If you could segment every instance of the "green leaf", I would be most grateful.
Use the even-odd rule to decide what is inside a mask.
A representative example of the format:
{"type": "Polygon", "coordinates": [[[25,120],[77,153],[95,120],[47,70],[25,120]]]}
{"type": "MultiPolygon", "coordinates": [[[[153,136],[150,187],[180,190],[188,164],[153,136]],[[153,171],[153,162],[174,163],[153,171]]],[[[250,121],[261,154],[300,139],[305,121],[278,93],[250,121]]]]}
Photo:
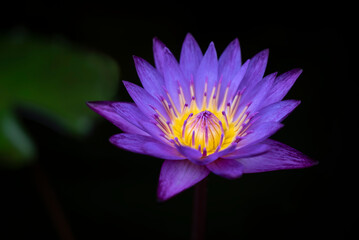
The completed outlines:
{"type": "Polygon", "coordinates": [[[63,40],[57,39],[45,39],[22,33],[16,33],[0,37],[0,147],[0,163],[4,160],[26,163],[36,155],[35,145],[26,133],[13,113],[13,109],[17,107],[26,108],[38,113],[42,116],[46,116],[45,125],[51,119],[49,126],[57,124],[67,133],[76,136],[84,135],[90,129],[95,115],[86,106],[86,101],[103,100],[109,100],[116,94],[119,72],[116,62],[106,55],[75,46],[63,40]]]}

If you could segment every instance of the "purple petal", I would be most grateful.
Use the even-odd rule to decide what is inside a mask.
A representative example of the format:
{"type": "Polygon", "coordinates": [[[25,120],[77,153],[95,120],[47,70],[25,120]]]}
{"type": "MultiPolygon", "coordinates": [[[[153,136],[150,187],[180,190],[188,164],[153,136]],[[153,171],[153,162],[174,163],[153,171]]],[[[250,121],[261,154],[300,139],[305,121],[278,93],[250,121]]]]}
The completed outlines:
{"type": "Polygon", "coordinates": [[[284,120],[300,103],[300,101],[298,100],[286,100],[278,102],[269,105],[261,109],[257,115],[254,117],[260,121],[264,122],[271,121],[280,122],[284,120]]]}
{"type": "Polygon", "coordinates": [[[250,89],[246,89],[243,94],[240,104],[240,106],[237,111],[235,115],[236,119],[241,113],[246,106],[246,105],[250,103],[250,107],[246,111],[251,113],[251,115],[255,114],[259,109],[264,101],[266,101],[266,97],[268,94],[268,92],[274,81],[277,73],[273,73],[268,75],[250,89]]]}
{"type": "Polygon", "coordinates": [[[300,69],[294,69],[292,70],[287,72],[277,77],[277,78],[274,82],[272,87],[267,97],[266,101],[266,105],[268,105],[282,100],[283,99],[302,72],[302,70],[300,69]]]}
{"type": "Polygon", "coordinates": [[[162,104],[145,90],[135,84],[125,81],[123,81],[124,84],[128,92],[140,110],[147,116],[151,118],[156,114],[157,114],[154,108],[160,112],[167,120],[168,116],[162,104]]]}
{"type": "Polygon", "coordinates": [[[181,145],[176,145],[177,150],[188,159],[195,162],[196,161],[200,161],[202,157],[202,153],[200,151],[190,147],[181,145]]]}
{"type": "Polygon", "coordinates": [[[230,153],[221,157],[221,158],[230,159],[236,159],[241,158],[250,157],[262,154],[267,151],[269,150],[269,146],[266,144],[258,143],[260,144],[252,144],[252,145],[237,149],[230,153]]]}
{"type": "MultiPolygon", "coordinates": [[[[249,112],[255,113],[258,111],[264,100],[265,101],[266,101],[266,97],[277,75],[277,73],[272,73],[263,78],[252,90],[247,89],[253,93],[249,94],[251,103],[250,107],[248,109],[249,112]]],[[[243,98],[245,98],[244,95],[243,98]]]]}
{"type": "Polygon", "coordinates": [[[231,159],[221,159],[221,158],[205,166],[210,170],[210,171],[220,176],[230,179],[234,179],[239,177],[243,174],[242,165],[237,160],[231,159]]]}
{"type": "Polygon", "coordinates": [[[211,42],[199,66],[194,80],[195,88],[196,99],[197,105],[201,107],[203,99],[205,87],[205,83],[207,82],[207,100],[209,100],[213,88],[217,82],[218,74],[218,63],[216,50],[213,42],[211,42]]]}
{"type": "Polygon", "coordinates": [[[190,80],[185,78],[179,65],[177,61],[169,49],[165,48],[164,52],[163,63],[163,74],[166,88],[170,95],[177,109],[182,109],[180,108],[179,95],[179,86],[181,86],[183,91],[186,102],[190,103],[190,93],[188,85],[189,87],[190,80]]]}
{"type": "Polygon", "coordinates": [[[276,132],[282,127],[283,127],[283,124],[276,122],[269,122],[259,123],[255,122],[247,131],[251,132],[238,142],[238,147],[240,147],[241,148],[245,146],[250,146],[248,145],[258,143],[266,139],[272,135],[276,132]]]}
{"type": "Polygon", "coordinates": [[[224,93],[226,85],[227,87],[228,82],[232,80],[241,68],[241,53],[238,39],[235,39],[228,45],[222,54],[219,59],[218,66],[218,77],[223,79],[222,80],[222,86],[225,87],[221,89],[221,93],[220,95],[221,97],[224,93]]]}
{"type": "Polygon", "coordinates": [[[239,88],[242,89],[247,88],[247,89],[254,85],[256,85],[262,78],[264,74],[267,63],[269,53],[269,49],[265,49],[254,56],[251,60],[245,75],[241,83],[239,88]]]}
{"type": "Polygon", "coordinates": [[[153,96],[166,96],[163,88],[164,84],[164,81],[162,76],[161,75],[153,66],[143,59],[139,57],[135,56],[133,56],[137,73],[145,90],[151,94],[153,96]]]}
{"type": "Polygon", "coordinates": [[[163,72],[163,65],[164,59],[163,61],[164,55],[164,49],[166,48],[165,44],[162,43],[159,39],[155,37],[153,40],[153,50],[155,65],[158,71],[162,74],[163,72]]]}
{"type": "Polygon", "coordinates": [[[154,137],[158,139],[163,140],[163,138],[159,136],[164,133],[157,127],[152,123],[150,122],[148,117],[144,115],[143,114],[134,103],[117,102],[112,104],[112,105],[115,110],[121,117],[147,133],[154,137]]]}
{"type": "Polygon", "coordinates": [[[229,83],[228,95],[226,101],[227,102],[231,101],[239,89],[238,88],[243,78],[246,73],[250,60],[247,60],[241,67],[237,74],[234,77],[227,85],[221,84],[220,99],[219,97],[220,103],[222,103],[225,93],[225,91],[229,83]]]}
{"type": "Polygon", "coordinates": [[[130,122],[139,128],[141,128],[140,122],[144,121],[148,121],[148,118],[144,115],[142,113],[134,103],[124,102],[113,102],[111,105],[111,106],[118,115],[130,122]]]}
{"type": "MultiPolygon", "coordinates": [[[[142,135],[149,135],[138,127],[134,122],[130,121],[129,120],[120,116],[112,105],[112,104],[116,102],[103,101],[100,101],[96,102],[87,102],[87,104],[91,109],[111,122],[123,131],[129,133],[137,134],[142,135]]],[[[132,107],[137,109],[137,113],[138,112],[138,108],[133,104],[131,104],[132,107]]]]}
{"type": "Polygon", "coordinates": [[[194,76],[201,61],[203,57],[202,51],[201,50],[198,44],[194,38],[190,33],[188,33],[183,43],[180,58],[180,66],[183,73],[186,79],[190,80],[194,76]]]}
{"type": "Polygon", "coordinates": [[[181,161],[165,161],[162,166],[160,175],[158,188],[157,193],[158,198],[160,201],[164,201],[170,198],[188,188],[194,185],[202,180],[207,177],[210,172],[205,166],[201,166],[194,164],[187,160],[181,161]]]}
{"type": "Polygon", "coordinates": [[[153,138],[148,136],[144,136],[133,134],[118,134],[111,137],[110,140],[111,143],[122,149],[141,154],[149,155],[155,157],[163,159],[172,160],[176,160],[185,159],[184,155],[179,154],[177,150],[173,147],[167,144],[158,141],[153,138]]]}
{"type": "Polygon", "coordinates": [[[272,140],[268,139],[264,143],[268,144],[270,150],[262,155],[257,156],[248,158],[242,158],[237,160],[243,165],[243,173],[252,173],[272,171],[278,170],[289,169],[295,169],[309,167],[318,164],[318,162],[311,159],[307,156],[297,150],[282,143],[272,140]]]}
{"type": "Polygon", "coordinates": [[[231,152],[235,149],[236,145],[232,145],[222,150],[211,154],[206,156],[203,156],[201,152],[199,150],[186,146],[182,146],[176,145],[177,150],[189,160],[198,165],[205,165],[210,163],[214,161],[222,156],[227,154],[231,152]]]}

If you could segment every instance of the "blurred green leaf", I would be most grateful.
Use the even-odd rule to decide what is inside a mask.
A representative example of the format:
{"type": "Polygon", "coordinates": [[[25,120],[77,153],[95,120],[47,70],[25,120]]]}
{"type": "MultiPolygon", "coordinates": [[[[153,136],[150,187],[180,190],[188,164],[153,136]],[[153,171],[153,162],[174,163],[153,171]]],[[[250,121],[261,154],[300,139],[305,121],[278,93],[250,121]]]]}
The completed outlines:
{"type": "Polygon", "coordinates": [[[86,107],[86,101],[93,100],[108,100],[114,96],[117,88],[119,73],[118,67],[114,60],[102,54],[74,46],[64,40],[39,38],[23,33],[16,33],[5,36],[0,36],[0,163],[26,163],[35,156],[35,145],[14,116],[13,111],[15,107],[26,108],[46,116],[68,133],[75,135],[84,135],[90,128],[94,114],[86,107]]]}

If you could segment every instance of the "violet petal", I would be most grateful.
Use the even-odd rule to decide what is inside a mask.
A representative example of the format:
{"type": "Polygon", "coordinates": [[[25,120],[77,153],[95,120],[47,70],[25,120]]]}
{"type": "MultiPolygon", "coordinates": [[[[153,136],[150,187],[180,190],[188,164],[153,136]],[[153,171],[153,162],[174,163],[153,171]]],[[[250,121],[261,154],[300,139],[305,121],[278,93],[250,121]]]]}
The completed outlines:
{"type": "Polygon", "coordinates": [[[116,112],[123,118],[134,125],[157,139],[162,140],[162,138],[159,136],[164,133],[157,127],[152,123],[150,122],[148,117],[141,112],[137,106],[133,103],[120,102],[116,102],[112,104],[112,105],[116,112]]]}
{"type": "Polygon", "coordinates": [[[269,137],[279,130],[279,129],[283,127],[283,124],[276,122],[265,122],[263,123],[254,123],[247,131],[251,132],[250,133],[244,137],[239,142],[237,146],[240,148],[261,142],[262,141],[269,137]]]}
{"type": "MultiPolygon", "coordinates": [[[[104,101],[96,101],[92,102],[87,102],[87,105],[94,111],[105,118],[119,128],[124,132],[143,135],[148,135],[147,133],[142,130],[133,122],[119,115],[116,110],[112,105],[112,104],[116,102],[104,101]]],[[[137,113],[139,111],[135,104],[131,103],[129,103],[133,108],[137,109],[137,113]]]]}
{"type": "Polygon", "coordinates": [[[165,48],[164,52],[163,61],[163,75],[165,83],[166,88],[172,99],[177,109],[182,109],[180,108],[179,93],[179,86],[181,86],[183,91],[186,102],[189,103],[190,101],[190,93],[189,88],[190,80],[185,78],[176,59],[170,51],[169,49],[165,48]]]}
{"type": "Polygon", "coordinates": [[[160,201],[164,201],[170,198],[188,188],[194,185],[202,180],[207,177],[210,172],[205,166],[201,166],[194,164],[188,160],[178,161],[169,161],[165,160],[163,164],[161,170],[159,179],[159,183],[157,193],[158,198],[160,201]]]}
{"type": "Polygon", "coordinates": [[[309,167],[318,164],[318,162],[310,158],[299,151],[282,143],[269,139],[263,142],[270,147],[269,151],[261,155],[255,156],[256,157],[243,158],[237,159],[243,166],[243,173],[252,173],[272,171],[278,170],[291,169],[295,169],[309,167]]]}
{"type": "Polygon", "coordinates": [[[250,89],[246,89],[243,94],[240,104],[240,106],[237,111],[235,115],[236,119],[241,113],[246,106],[250,103],[250,104],[249,108],[245,111],[252,113],[250,114],[252,115],[258,111],[262,104],[266,99],[266,98],[276,76],[276,72],[268,75],[250,89]]]}
{"type": "Polygon", "coordinates": [[[247,157],[250,157],[262,154],[269,150],[269,146],[267,144],[259,143],[258,144],[254,144],[241,148],[237,149],[230,153],[221,157],[221,158],[230,159],[235,159],[247,157]]]}
{"type": "Polygon", "coordinates": [[[177,150],[182,154],[189,160],[198,165],[205,165],[210,163],[214,161],[222,156],[234,151],[234,150],[236,146],[232,145],[220,151],[204,156],[202,154],[199,150],[186,146],[182,146],[176,145],[177,150]]]}
{"type": "Polygon", "coordinates": [[[241,67],[240,69],[234,77],[227,85],[221,84],[220,96],[219,101],[220,99],[220,103],[222,103],[225,93],[226,89],[229,83],[228,95],[227,96],[226,102],[228,102],[233,99],[233,98],[239,89],[238,89],[240,84],[244,77],[248,68],[248,66],[250,62],[250,60],[247,60],[241,67]]]}
{"type": "Polygon", "coordinates": [[[133,56],[137,73],[145,90],[151,94],[153,96],[166,96],[163,88],[164,84],[164,82],[163,78],[159,72],[150,64],[145,60],[139,57],[135,56],[133,56]]]}
{"type": "Polygon", "coordinates": [[[221,158],[214,161],[207,165],[206,166],[209,170],[217,175],[230,179],[234,179],[240,177],[243,173],[243,169],[242,164],[237,161],[238,160],[230,159],[221,159],[221,158]]]}
{"type": "Polygon", "coordinates": [[[247,88],[247,89],[254,85],[256,85],[262,78],[264,74],[267,63],[269,53],[269,49],[265,49],[254,56],[251,60],[245,75],[241,83],[239,88],[242,89],[247,88]]]}
{"type": "Polygon", "coordinates": [[[268,95],[266,101],[266,105],[268,105],[276,102],[281,101],[288,92],[302,72],[302,70],[300,69],[294,69],[290,71],[289,71],[278,76],[274,82],[268,95]]]}
{"type": "Polygon", "coordinates": [[[300,101],[298,100],[285,100],[283,101],[277,102],[269,105],[261,109],[255,117],[259,121],[264,122],[271,121],[280,122],[284,120],[300,103],[300,101]]]}
{"type": "Polygon", "coordinates": [[[200,64],[196,73],[194,81],[195,89],[195,95],[197,104],[200,108],[202,106],[203,96],[204,96],[205,84],[207,81],[207,103],[209,99],[212,92],[213,87],[216,85],[218,77],[218,63],[216,50],[213,42],[211,42],[200,64]]]}
{"type": "Polygon", "coordinates": [[[182,47],[180,58],[180,66],[185,78],[189,80],[194,77],[198,67],[200,64],[203,57],[203,56],[202,52],[198,44],[194,38],[189,32],[186,36],[184,41],[182,47]]]}
{"type": "Polygon", "coordinates": [[[164,117],[167,119],[169,118],[163,106],[160,102],[160,101],[156,99],[147,92],[147,91],[133,83],[125,81],[123,81],[124,84],[128,92],[140,110],[147,116],[151,118],[156,114],[157,114],[154,108],[159,111],[162,115],[164,117]]]}
{"type": "Polygon", "coordinates": [[[223,80],[222,81],[222,86],[220,96],[223,96],[227,85],[233,79],[240,69],[241,67],[241,53],[238,39],[235,39],[228,45],[221,55],[218,62],[218,78],[223,80]]]}
{"type": "Polygon", "coordinates": [[[156,37],[154,38],[153,39],[153,51],[155,64],[156,68],[160,73],[161,74],[163,74],[163,70],[164,54],[164,49],[166,48],[165,44],[164,44],[156,37]]]}
{"type": "Polygon", "coordinates": [[[200,151],[190,147],[181,145],[176,145],[177,150],[188,159],[195,162],[200,160],[202,156],[202,153],[200,151]]]}
{"type": "Polygon", "coordinates": [[[110,140],[111,143],[122,149],[141,154],[149,155],[155,157],[163,159],[172,160],[178,160],[185,159],[185,157],[179,153],[176,149],[168,144],[163,143],[158,141],[151,137],[147,136],[143,136],[134,134],[129,134],[124,133],[120,134],[117,134],[111,137],[110,140]]]}

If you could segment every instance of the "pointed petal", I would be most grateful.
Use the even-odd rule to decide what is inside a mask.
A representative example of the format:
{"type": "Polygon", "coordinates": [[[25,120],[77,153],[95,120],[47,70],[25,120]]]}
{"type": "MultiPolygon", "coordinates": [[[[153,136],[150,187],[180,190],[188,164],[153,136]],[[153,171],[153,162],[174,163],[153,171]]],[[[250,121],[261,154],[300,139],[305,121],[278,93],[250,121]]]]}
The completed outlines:
{"type": "Polygon", "coordinates": [[[139,57],[135,56],[133,56],[137,73],[145,90],[150,94],[157,97],[160,96],[166,96],[163,87],[164,85],[164,81],[162,76],[161,75],[153,66],[143,59],[139,57]]]}
{"type": "Polygon", "coordinates": [[[282,143],[269,139],[264,142],[270,146],[270,150],[262,155],[257,156],[248,158],[242,158],[237,160],[243,165],[243,173],[252,173],[272,171],[278,170],[304,168],[316,165],[318,162],[311,159],[307,156],[297,150],[282,143]]]}
{"type": "MultiPolygon", "coordinates": [[[[147,133],[142,130],[135,124],[127,119],[120,116],[112,105],[112,104],[116,102],[102,101],[99,101],[95,102],[87,102],[87,105],[94,111],[112,123],[119,128],[124,132],[143,135],[148,135],[147,133]]],[[[134,108],[138,109],[134,104],[130,105],[134,108]]]]}
{"type": "Polygon", "coordinates": [[[189,160],[195,164],[200,165],[205,165],[210,163],[214,161],[222,156],[234,151],[234,150],[236,146],[232,145],[222,150],[208,155],[204,157],[200,151],[187,146],[182,146],[176,145],[177,150],[189,160]]]}
{"type": "Polygon", "coordinates": [[[199,162],[201,159],[202,155],[200,151],[187,146],[177,145],[176,146],[177,150],[188,159],[192,161],[194,161],[195,164],[197,160],[199,162]]]}
{"type": "Polygon", "coordinates": [[[237,160],[231,159],[221,159],[221,158],[205,166],[210,170],[210,171],[220,176],[230,179],[234,179],[239,177],[243,174],[242,165],[237,160]]]}
{"type": "Polygon", "coordinates": [[[249,146],[249,145],[258,143],[266,139],[272,135],[276,132],[282,127],[283,127],[283,124],[276,122],[269,122],[259,123],[255,122],[247,131],[251,132],[250,133],[240,140],[237,146],[241,148],[245,146],[249,146]]]}
{"type": "Polygon", "coordinates": [[[232,100],[235,95],[238,91],[239,89],[240,91],[239,86],[243,78],[246,73],[250,60],[247,60],[241,67],[240,69],[234,77],[234,78],[227,83],[227,85],[225,85],[222,83],[221,82],[220,97],[219,99],[220,103],[221,104],[223,100],[227,86],[229,87],[228,90],[228,92],[227,99],[225,99],[226,103],[227,103],[232,100]]]}
{"type": "Polygon", "coordinates": [[[164,201],[170,198],[188,188],[194,185],[202,180],[207,177],[210,171],[204,166],[201,166],[194,164],[187,160],[181,161],[165,161],[162,166],[160,175],[158,188],[157,193],[158,198],[160,201],[164,201]]]}
{"type": "Polygon", "coordinates": [[[142,114],[142,113],[136,105],[135,103],[123,102],[115,102],[111,104],[111,106],[117,114],[139,128],[143,130],[141,124],[140,126],[140,122],[148,120],[146,116],[142,114]]]}
{"type": "Polygon", "coordinates": [[[245,75],[241,83],[239,88],[242,89],[247,88],[247,89],[256,84],[261,80],[264,74],[267,63],[269,53],[269,49],[265,49],[254,56],[251,60],[245,75]]]}
{"type": "Polygon", "coordinates": [[[146,135],[150,135],[156,138],[157,139],[163,140],[164,139],[160,137],[163,133],[159,128],[149,121],[149,118],[142,113],[137,106],[133,103],[119,102],[117,102],[112,104],[113,107],[118,114],[120,116],[140,129],[147,133],[146,135]]]}
{"type": "Polygon", "coordinates": [[[158,71],[162,74],[163,74],[163,65],[164,49],[166,48],[165,44],[163,44],[156,36],[153,40],[153,50],[155,65],[158,71]]]}
{"type": "Polygon", "coordinates": [[[213,88],[217,82],[218,76],[218,63],[216,50],[213,42],[211,42],[199,66],[195,76],[194,83],[195,87],[196,101],[198,106],[202,106],[203,97],[205,88],[205,84],[207,81],[207,96],[208,94],[207,100],[209,100],[210,96],[211,93],[213,88]]]}
{"type": "Polygon", "coordinates": [[[268,94],[275,78],[277,73],[273,73],[268,75],[250,89],[246,89],[243,94],[240,105],[235,115],[236,119],[241,113],[246,106],[246,105],[250,103],[250,107],[246,111],[251,113],[250,115],[256,114],[261,107],[263,103],[263,101],[266,101],[266,97],[268,94]]]}
{"type": "Polygon", "coordinates": [[[218,66],[218,77],[223,79],[222,80],[222,86],[226,87],[229,81],[231,81],[241,68],[241,53],[238,39],[235,39],[228,45],[221,55],[219,59],[218,66]]]}
{"type": "Polygon", "coordinates": [[[172,99],[177,109],[181,109],[180,107],[179,92],[179,86],[181,86],[186,102],[189,103],[190,101],[190,96],[189,85],[190,81],[189,79],[185,79],[181,69],[176,59],[170,51],[169,49],[165,48],[164,52],[163,63],[163,74],[166,88],[172,99]]]}
{"type": "Polygon", "coordinates": [[[230,153],[221,157],[221,158],[230,159],[236,159],[241,158],[250,157],[262,154],[268,151],[269,150],[269,146],[266,144],[261,143],[257,144],[252,144],[252,145],[237,149],[230,153]]]}
{"type": "Polygon", "coordinates": [[[156,99],[143,89],[135,84],[125,81],[123,81],[124,84],[128,92],[140,110],[147,116],[151,118],[156,114],[157,114],[154,108],[158,110],[162,115],[164,117],[167,119],[169,118],[162,104],[156,99]]]}
{"type": "Polygon", "coordinates": [[[191,79],[191,76],[194,76],[201,61],[203,57],[202,51],[201,50],[198,44],[194,38],[190,33],[188,33],[183,43],[180,58],[180,66],[185,78],[189,80],[191,79]]]}
{"type": "Polygon", "coordinates": [[[294,69],[292,70],[287,72],[279,76],[275,80],[266,100],[266,104],[268,105],[275,102],[281,101],[288,92],[302,72],[302,70],[300,69],[294,69]]]}
{"type": "Polygon", "coordinates": [[[286,100],[278,102],[269,105],[261,109],[257,115],[256,114],[255,118],[262,122],[272,121],[279,122],[283,121],[300,103],[300,101],[298,100],[286,100]]]}
{"type": "Polygon", "coordinates": [[[110,140],[111,143],[122,149],[141,154],[148,155],[159,158],[163,159],[172,160],[176,160],[185,159],[184,155],[179,154],[177,150],[173,147],[167,144],[158,141],[153,138],[148,136],[144,136],[133,134],[118,134],[111,137],[110,140]]]}

